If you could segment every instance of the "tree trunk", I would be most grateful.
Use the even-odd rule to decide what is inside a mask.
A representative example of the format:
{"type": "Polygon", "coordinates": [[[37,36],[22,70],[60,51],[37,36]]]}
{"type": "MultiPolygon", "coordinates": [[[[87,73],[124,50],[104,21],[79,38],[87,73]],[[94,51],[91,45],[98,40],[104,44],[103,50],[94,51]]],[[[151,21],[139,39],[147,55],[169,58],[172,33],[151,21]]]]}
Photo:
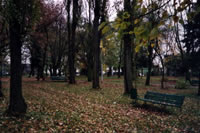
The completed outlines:
{"type": "Polygon", "coordinates": [[[0,98],[4,96],[2,90],[2,78],[0,74],[0,98]]]}
{"type": "Polygon", "coordinates": [[[55,67],[53,67],[53,76],[57,76],[57,68],[55,67]]]}
{"type": "MultiPolygon", "coordinates": [[[[161,64],[162,64],[162,78],[161,78],[161,89],[164,89],[164,76],[165,76],[165,72],[164,71],[166,71],[164,70],[164,62],[163,62],[163,59],[161,59],[161,64]]],[[[161,57],[162,58],[162,57],[161,57]]]]}
{"type": "Polygon", "coordinates": [[[75,63],[75,41],[76,29],[78,21],[78,0],[74,0],[76,1],[73,1],[73,17],[72,26],[72,30],[71,41],[69,49],[69,56],[70,54],[69,59],[69,83],[71,84],[75,84],[76,80],[75,82],[75,75],[76,71],[75,70],[75,65],[74,67],[75,63]]]}
{"type": "Polygon", "coordinates": [[[93,33],[94,37],[93,35],[93,49],[94,47],[93,53],[94,57],[93,70],[93,87],[94,89],[98,89],[100,88],[99,79],[99,73],[100,57],[100,37],[98,29],[100,17],[100,2],[99,0],[95,0],[95,7],[94,12],[95,16],[94,18],[93,33]]]}
{"type": "MultiPolygon", "coordinates": [[[[130,94],[131,90],[133,89],[132,80],[132,52],[131,35],[129,34],[124,34],[123,41],[124,39],[124,84],[125,88],[124,93],[126,94],[130,94]]],[[[129,13],[131,12],[131,9],[130,0],[124,0],[124,10],[129,13]]],[[[124,32],[130,32],[128,31],[132,30],[130,25],[124,32]]],[[[130,18],[124,20],[127,22],[131,22],[130,18]]]]}
{"type": "MultiPolygon", "coordinates": [[[[10,84],[10,97],[9,106],[7,112],[10,115],[18,115],[26,113],[27,107],[27,106],[24,99],[22,95],[22,74],[21,67],[22,69],[21,60],[21,48],[22,44],[21,37],[21,30],[22,28],[19,21],[18,17],[13,15],[10,21],[10,25],[9,23],[10,29],[10,45],[11,63],[11,68],[10,73],[11,71],[10,84]]],[[[16,11],[18,8],[21,9],[20,2],[17,0],[13,0],[13,4],[16,5],[16,11]]]]}
{"type": "Polygon", "coordinates": [[[198,96],[200,96],[200,72],[199,70],[198,82],[199,80],[198,85],[198,96]]]}
{"type": "Polygon", "coordinates": [[[189,69],[188,65],[186,65],[187,67],[186,66],[185,79],[187,82],[188,80],[190,84],[191,82],[191,78],[189,69]]]}
{"type": "Polygon", "coordinates": [[[93,78],[93,52],[92,54],[93,44],[90,42],[89,41],[90,47],[88,48],[87,59],[87,64],[88,62],[87,69],[87,74],[88,82],[91,82],[93,78]]]}
{"type": "Polygon", "coordinates": [[[88,35],[87,37],[89,46],[87,52],[87,74],[88,82],[91,82],[93,78],[92,75],[93,77],[93,56],[92,49],[93,51],[92,37],[92,33],[91,28],[92,30],[91,14],[91,7],[92,3],[91,2],[93,1],[89,0],[88,1],[89,9],[88,7],[89,16],[88,31],[89,29],[88,35]]]}
{"type": "Polygon", "coordinates": [[[88,61],[88,67],[87,74],[88,82],[91,82],[92,80],[92,73],[93,69],[92,68],[92,63],[91,65],[90,61],[88,61]]]}
{"type": "Polygon", "coordinates": [[[41,75],[42,79],[45,80],[45,74],[44,74],[46,63],[47,54],[48,48],[49,39],[48,30],[46,26],[45,28],[46,38],[47,40],[45,41],[47,41],[45,45],[43,56],[42,60],[43,58],[42,62],[41,75]]]}
{"type": "Polygon", "coordinates": [[[4,96],[2,90],[2,80],[0,76],[0,98],[4,96]]]}
{"type": "Polygon", "coordinates": [[[164,67],[164,61],[162,56],[160,52],[159,43],[157,37],[155,41],[156,43],[156,45],[155,50],[160,59],[162,67],[162,71],[161,84],[161,89],[164,89],[164,72],[165,74],[164,70],[165,72],[164,67]]]}
{"type": "Polygon", "coordinates": [[[107,74],[107,77],[110,77],[112,74],[112,68],[113,67],[109,66],[109,70],[107,74]]]}
{"type": "Polygon", "coordinates": [[[45,74],[47,78],[48,75],[48,64],[45,69],[45,74]]]}
{"type": "Polygon", "coordinates": [[[0,72],[0,98],[4,96],[2,90],[2,73],[3,73],[2,69],[3,63],[2,64],[3,60],[1,55],[0,54],[1,60],[0,64],[1,62],[0,67],[1,67],[0,72]]]}
{"type": "Polygon", "coordinates": [[[58,75],[61,76],[62,74],[62,69],[60,67],[58,70],[58,75]]]}
{"type": "Polygon", "coordinates": [[[50,76],[53,76],[52,67],[52,65],[50,65],[49,68],[50,76]]]}
{"type": "Polygon", "coordinates": [[[146,77],[146,81],[145,85],[148,86],[150,85],[151,69],[152,69],[152,59],[153,49],[150,44],[148,47],[149,56],[148,54],[148,71],[146,77]]]}
{"type": "Polygon", "coordinates": [[[120,51],[119,58],[118,71],[118,78],[120,78],[121,74],[120,69],[121,69],[122,55],[122,42],[121,40],[120,47],[120,51]]]}

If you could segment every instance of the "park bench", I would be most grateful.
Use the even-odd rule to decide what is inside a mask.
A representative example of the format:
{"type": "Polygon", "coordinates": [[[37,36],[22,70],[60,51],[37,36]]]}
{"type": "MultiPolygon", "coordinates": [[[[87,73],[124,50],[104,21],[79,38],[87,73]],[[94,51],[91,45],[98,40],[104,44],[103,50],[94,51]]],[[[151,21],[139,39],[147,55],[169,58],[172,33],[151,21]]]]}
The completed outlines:
{"type": "Polygon", "coordinates": [[[191,80],[191,85],[193,86],[197,86],[199,84],[199,80],[191,80]]]}
{"type": "Polygon", "coordinates": [[[64,76],[52,76],[50,77],[52,81],[66,81],[66,77],[64,76]]]}
{"type": "Polygon", "coordinates": [[[150,102],[154,104],[158,104],[166,106],[170,106],[177,107],[181,109],[182,103],[183,105],[184,99],[185,97],[183,96],[171,94],[166,94],[155,92],[147,91],[145,95],[144,94],[144,98],[137,98],[137,100],[140,100],[146,102],[144,103],[149,102],[150,102]]]}

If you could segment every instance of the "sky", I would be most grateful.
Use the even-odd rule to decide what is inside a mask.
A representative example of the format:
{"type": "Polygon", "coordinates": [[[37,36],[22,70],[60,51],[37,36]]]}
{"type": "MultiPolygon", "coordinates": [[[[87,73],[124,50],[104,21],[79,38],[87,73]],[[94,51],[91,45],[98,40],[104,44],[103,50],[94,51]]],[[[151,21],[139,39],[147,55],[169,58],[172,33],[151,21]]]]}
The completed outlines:
{"type": "MultiPolygon", "coordinates": [[[[110,5],[109,10],[109,20],[112,21],[115,19],[117,14],[115,9],[113,5],[115,4],[113,3],[121,0],[109,0],[110,5]]],[[[63,3],[63,0],[54,0],[55,2],[59,4],[63,3]]]]}

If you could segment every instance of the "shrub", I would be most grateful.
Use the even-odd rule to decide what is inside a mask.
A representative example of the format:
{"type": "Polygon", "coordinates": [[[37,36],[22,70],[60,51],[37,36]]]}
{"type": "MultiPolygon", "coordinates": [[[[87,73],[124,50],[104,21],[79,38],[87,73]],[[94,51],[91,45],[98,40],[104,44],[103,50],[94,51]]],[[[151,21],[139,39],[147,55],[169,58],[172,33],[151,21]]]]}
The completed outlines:
{"type": "Polygon", "coordinates": [[[178,89],[188,89],[190,86],[189,82],[181,79],[179,79],[176,83],[175,88],[178,89]]]}

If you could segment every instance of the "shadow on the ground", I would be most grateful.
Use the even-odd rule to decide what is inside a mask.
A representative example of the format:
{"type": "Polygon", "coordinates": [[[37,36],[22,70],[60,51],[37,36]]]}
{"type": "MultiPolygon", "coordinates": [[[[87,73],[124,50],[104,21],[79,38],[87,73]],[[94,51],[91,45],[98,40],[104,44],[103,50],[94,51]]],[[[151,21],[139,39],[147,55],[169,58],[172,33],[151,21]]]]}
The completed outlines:
{"type": "Polygon", "coordinates": [[[165,107],[163,106],[159,106],[161,105],[157,106],[153,104],[144,104],[146,103],[142,104],[134,102],[132,102],[132,106],[135,108],[141,109],[149,112],[150,113],[154,113],[162,115],[172,115],[173,113],[165,107]]]}

